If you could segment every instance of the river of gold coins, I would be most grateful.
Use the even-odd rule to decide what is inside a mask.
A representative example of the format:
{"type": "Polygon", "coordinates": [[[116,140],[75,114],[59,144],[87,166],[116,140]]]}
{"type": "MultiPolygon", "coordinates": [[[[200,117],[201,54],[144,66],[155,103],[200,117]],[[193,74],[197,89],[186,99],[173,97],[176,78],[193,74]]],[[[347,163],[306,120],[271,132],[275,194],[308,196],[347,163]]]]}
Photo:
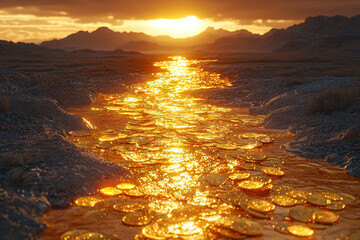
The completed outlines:
{"type": "MultiPolygon", "coordinates": [[[[354,195],[339,191],[303,190],[286,185],[276,184],[279,179],[286,178],[287,174],[283,169],[285,162],[279,158],[266,156],[261,150],[265,147],[270,147],[274,140],[274,135],[259,132],[258,128],[264,117],[245,114],[242,110],[220,107],[204,103],[203,99],[192,97],[188,90],[231,87],[231,83],[217,74],[209,73],[193,65],[200,62],[180,57],[174,57],[167,61],[155,63],[166,71],[155,74],[153,81],[137,85],[128,93],[116,95],[104,95],[91,107],[89,115],[112,116],[111,121],[122,120],[118,127],[107,128],[92,126],[92,131],[73,131],[69,133],[71,141],[78,146],[90,149],[105,157],[118,162],[130,169],[134,176],[134,180],[102,187],[96,195],[80,197],[74,201],[74,205],[89,209],[81,217],[87,219],[95,219],[100,222],[109,215],[117,215],[124,225],[141,228],[135,239],[240,239],[262,235],[264,226],[271,226],[273,230],[290,236],[311,237],[315,232],[330,228],[339,222],[339,212],[356,201],[354,195]],[[275,213],[278,208],[288,208],[280,214],[275,213]]],[[[97,239],[122,239],[118,235],[110,236],[87,229],[73,229],[63,233],[60,238],[64,240],[97,239]]],[[[353,232],[347,239],[359,239],[359,233],[353,232]]]]}

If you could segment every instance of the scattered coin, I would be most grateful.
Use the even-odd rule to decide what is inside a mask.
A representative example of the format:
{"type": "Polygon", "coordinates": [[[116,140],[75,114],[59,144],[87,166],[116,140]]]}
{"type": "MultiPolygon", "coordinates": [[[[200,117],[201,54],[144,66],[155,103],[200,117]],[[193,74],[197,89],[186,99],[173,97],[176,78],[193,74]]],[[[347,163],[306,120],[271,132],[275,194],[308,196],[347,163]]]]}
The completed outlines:
{"type": "Polygon", "coordinates": [[[337,222],[339,216],[330,211],[325,211],[321,210],[313,213],[313,220],[315,223],[326,224],[332,224],[336,222],[337,222]]]}
{"type": "Polygon", "coordinates": [[[310,228],[306,226],[300,225],[291,225],[293,226],[289,226],[288,229],[289,233],[291,233],[293,235],[301,237],[309,237],[313,235],[314,233],[314,231],[310,228]]]}
{"type": "Polygon", "coordinates": [[[285,174],[284,171],[283,172],[280,168],[272,167],[264,167],[260,170],[264,173],[271,176],[277,176],[275,177],[283,176],[285,174]]]}
{"type": "Polygon", "coordinates": [[[240,183],[239,181],[238,186],[243,189],[250,190],[259,189],[264,186],[264,183],[259,181],[250,180],[246,180],[241,182],[240,183]]]}
{"type": "Polygon", "coordinates": [[[274,203],[279,206],[288,207],[289,207],[293,206],[297,204],[297,201],[293,198],[289,196],[285,195],[273,195],[270,197],[270,201],[274,203]]]}
{"type": "Polygon", "coordinates": [[[249,199],[247,207],[250,209],[255,210],[255,211],[264,213],[269,212],[275,210],[275,205],[265,200],[261,199],[249,199]]]}
{"type": "Polygon", "coordinates": [[[80,197],[75,200],[74,203],[79,206],[88,207],[92,207],[97,203],[102,201],[104,200],[100,197],[96,196],[83,196],[85,197],[80,197]]]}

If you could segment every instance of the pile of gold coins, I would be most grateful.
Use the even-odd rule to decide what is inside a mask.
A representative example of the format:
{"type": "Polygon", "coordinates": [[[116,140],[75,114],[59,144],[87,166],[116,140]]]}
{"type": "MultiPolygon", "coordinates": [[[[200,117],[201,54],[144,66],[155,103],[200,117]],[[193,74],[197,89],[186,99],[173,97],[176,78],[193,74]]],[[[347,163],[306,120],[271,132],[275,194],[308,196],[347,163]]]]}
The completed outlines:
{"type": "MultiPolygon", "coordinates": [[[[282,167],[287,164],[284,158],[263,154],[262,147],[271,147],[276,137],[259,127],[265,117],[245,114],[243,110],[219,107],[207,104],[201,99],[190,96],[188,90],[231,87],[230,82],[192,65],[200,62],[187,60],[181,57],[176,57],[156,65],[167,70],[156,74],[155,80],[136,86],[130,93],[118,95],[105,95],[90,108],[89,116],[96,116],[100,119],[123,119],[123,127],[107,126],[96,123],[92,130],[69,132],[69,139],[78,146],[89,149],[129,168],[135,179],[130,182],[120,182],[116,185],[101,188],[96,195],[81,197],[75,200],[74,204],[89,210],[81,217],[100,221],[108,216],[120,216],[123,225],[142,228],[140,233],[136,235],[135,239],[240,239],[262,235],[265,226],[271,226],[275,231],[300,237],[310,237],[317,231],[336,225],[339,220],[338,212],[356,201],[355,197],[347,193],[335,191],[304,190],[276,183],[287,176],[282,167]]],[[[113,239],[113,237],[85,230],[72,230],[64,233],[60,238],[65,240],[102,239],[113,239]]]]}

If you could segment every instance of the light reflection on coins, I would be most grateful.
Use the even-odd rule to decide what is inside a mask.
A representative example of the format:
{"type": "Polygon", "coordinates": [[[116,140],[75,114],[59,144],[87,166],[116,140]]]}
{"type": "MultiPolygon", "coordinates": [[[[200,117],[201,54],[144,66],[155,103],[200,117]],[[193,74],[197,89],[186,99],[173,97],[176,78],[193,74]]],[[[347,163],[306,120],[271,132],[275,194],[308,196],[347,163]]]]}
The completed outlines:
{"type": "Polygon", "coordinates": [[[228,237],[240,239],[244,237],[261,235],[263,225],[274,220],[284,219],[289,220],[278,224],[283,233],[299,236],[308,234],[305,224],[314,229],[322,229],[330,227],[337,222],[332,214],[320,209],[336,211],[355,201],[355,197],[344,193],[332,192],[331,188],[315,187],[309,191],[278,184],[291,184],[287,177],[281,178],[285,173],[281,168],[289,158],[285,155],[275,159],[267,148],[272,148],[273,139],[287,134],[274,134],[256,133],[265,130],[257,125],[266,117],[240,114],[237,109],[224,108],[205,104],[203,99],[190,97],[182,93],[188,90],[231,86],[229,81],[221,79],[218,75],[200,72],[190,65],[198,61],[188,61],[182,58],[174,58],[173,60],[158,63],[165,71],[154,75],[154,80],[134,86],[130,94],[108,95],[104,96],[103,102],[94,108],[97,114],[111,114],[119,118],[126,118],[121,128],[115,127],[76,133],[69,133],[71,141],[84,147],[113,158],[130,169],[136,179],[136,185],[124,182],[114,186],[98,191],[107,197],[77,200],[77,205],[95,208],[88,211],[88,216],[98,218],[104,213],[114,214],[122,218],[124,224],[143,227],[143,235],[138,238],[163,239],[175,238],[184,239],[202,239],[204,229],[210,230],[216,237],[228,237]],[[300,208],[285,209],[276,207],[276,212],[274,206],[290,207],[302,204],[300,208]],[[229,215],[233,220],[220,224],[229,215]],[[279,211],[289,211],[289,218],[279,211]],[[122,193],[121,197],[108,197],[122,193]],[[207,77],[205,82],[202,78],[202,74],[207,77]],[[151,212],[156,218],[149,217],[151,212]],[[250,218],[257,222],[248,222],[250,218]],[[311,205],[319,206],[314,209],[311,205]]]}
{"type": "Polygon", "coordinates": [[[289,207],[293,206],[297,204],[297,201],[293,198],[289,196],[285,195],[275,195],[271,196],[270,200],[277,205],[285,207],[289,207]]]}
{"type": "Polygon", "coordinates": [[[264,186],[264,183],[259,181],[249,180],[244,180],[246,181],[239,182],[238,185],[240,188],[248,190],[252,190],[259,189],[264,186]]]}
{"type": "Polygon", "coordinates": [[[260,212],[269,212],[275,210],[275,205],[265,200],[261,199],[252,199],[248,201],[248,203],[247,207],[250,209],[260,212]]]}
{"type": "Polygon", "coordinates": [[[87,196],[83,197],[80,197],[75,200],[74,203],[79,206],[88,207],[92,207],[97,203],[103,201],[102,198],[101,198],[97,196],[87,196]]]}
{"type": "Polygon", "coordinates": [[[310,228],[305,226],[299,225],[293,225],[288,227],[288,231],[293,235],[301,237],[309,237],[313,235],[314,233],[314,231],[310,228]]]}

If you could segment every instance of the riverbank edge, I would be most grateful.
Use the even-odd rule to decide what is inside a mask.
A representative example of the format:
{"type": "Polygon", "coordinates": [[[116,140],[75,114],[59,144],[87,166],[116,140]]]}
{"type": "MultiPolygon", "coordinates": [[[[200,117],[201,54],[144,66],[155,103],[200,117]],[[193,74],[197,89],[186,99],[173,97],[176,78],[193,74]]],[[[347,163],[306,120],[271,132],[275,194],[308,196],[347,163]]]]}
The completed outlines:
{"type": "Polygon", "coordinates": [[[219,73],[225,78],[232,79],[233,87],[221,89],[203,90],[198,91],[194,94],[203,98],[209,103],[232,107],[248,107],[250,114],[266,116],[262,126],[266,128],[289,130],[294,136],[294,141],[283,147],[286,151],[308,158],[323,159],[331,164],[335,164],[346,170],[349,175],[360,177],[360,121],[360,102],[355,102],[345,109],[327,114],[323,112],[309,113],[309,105],[323,90],[355,86],[354,85],[359,83],[360,77],[346,76],[336,76],[306,77],[300,78],[292,76],[283,76],[271,73],[258,73],[265,62],[258,62],[244,63],[244,65],[253,65],[246,75],[241,73],[245,68],[240,67],[242,63],[228,63],[206,62],[200,65],[206,70],[219,73]]]}

